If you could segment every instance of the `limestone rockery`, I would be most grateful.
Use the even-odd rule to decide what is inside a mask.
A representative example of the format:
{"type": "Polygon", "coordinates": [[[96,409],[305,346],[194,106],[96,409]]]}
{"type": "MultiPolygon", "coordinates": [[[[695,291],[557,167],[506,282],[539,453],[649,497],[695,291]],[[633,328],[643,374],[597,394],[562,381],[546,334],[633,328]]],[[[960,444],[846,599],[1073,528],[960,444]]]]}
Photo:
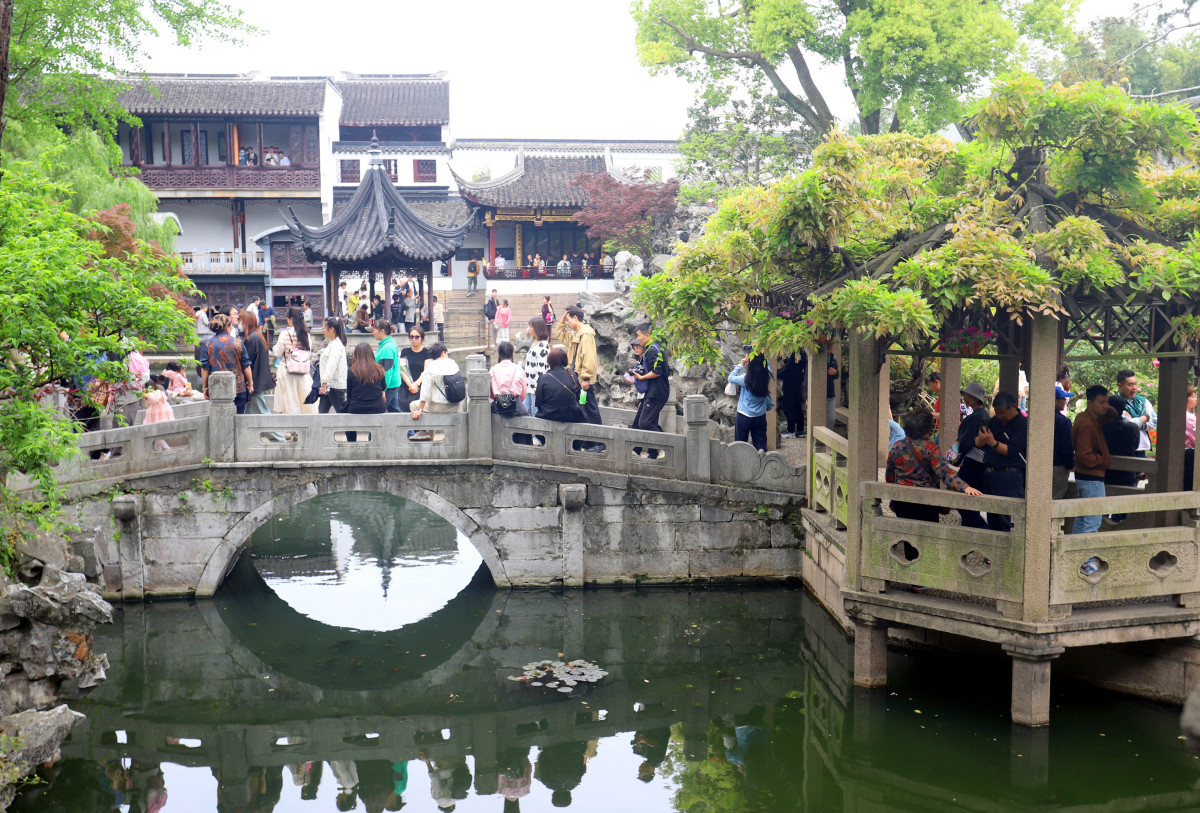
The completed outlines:
{"type": "MultiPolygon", "coordinates": [[[[112,608],[101,596],[100,589],[80,573],[66,571],[51,563],[25,556],[20,573],[21,581],[11,583],[1,574],[4,590],[0,598],[0,733],[16,739],[11,752],[0,754],[0,760],[10,763],[21,777],[30,775],[41,765],[57,758],[62,741],[83,716],[58,703],[61,697],[88,690],[104,679],[108,663],[106,656],[93,651],[93,631],[96,624],[112,622],[112,608]]],[[[0,789],[0,809],[7,808],[16,790],[15,783],[0,789]]],[[[64,558],[62,564],[66,566],[78,557],[64,558]]]]}

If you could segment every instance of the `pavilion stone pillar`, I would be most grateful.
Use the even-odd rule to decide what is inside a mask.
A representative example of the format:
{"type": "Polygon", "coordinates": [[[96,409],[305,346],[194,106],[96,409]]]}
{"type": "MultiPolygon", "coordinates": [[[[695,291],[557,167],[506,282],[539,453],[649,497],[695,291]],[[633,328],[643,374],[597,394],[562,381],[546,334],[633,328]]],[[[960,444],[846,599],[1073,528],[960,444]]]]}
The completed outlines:
{"type": "Polygon", "coordinates": [[[878,417],[879,399],[877,390],[880,382],[880,344],[873,336],[850,333],[849,377],[850,389],[849,394],[847,516],[845,577],[843,585],[846,589],[859,590],[862,513],[860,509],[860,484],[865,481],[874,482],[878,480],[878,417]]]}
{"type": "Polygon", "coordinates": [[[1014,323],[1011,323],[1002,330],[1018,345],[1018,356],[1002,358],[999,362],[999,390],[1008,392],[1019,399],[1019,378],[1021,346],[1026,343],[1022,341],[1022,329],[1014,323]]]}
{"type": "Polygon", "coordinates": [[[809,437],[806,446],[807,463],[809,476],[808,501],[809,508],[816,509],[815,497],[812,478],[814,470],[814,436],[816,428],[826,426],[826,371],[827,349],[823,346],[815,351],[805,351],[808,357],[807,378],[806,431],[809,437]]]}
{"type": "Polygon", "coordinates": [[[1028,726],[1044,726],[1050,723],[1050,695],[1051,661],[1065,650],[1060,646],[1048,646],[1040,648],[1028,648],[1005,644],[1002,648],[1010,654],[1012,662],[1012,682],[1011,715],[1012,723],[1028,726]]]}
{"type": "Polygon", "coordinates": [[[956,443],[961,416],[960,408],[962,381],[962,364],[961,357],[956,355],[943,358],[941,368],[941,400],[939,414],[939,446],[944,454],[956,443]]]}
{"type": "Polygon", "coordinates": [[[878,391],[878,445],[880,465],[885,465],[889,447],[890,430],[888,424],[888,420],[891,413],[890,408],[890,357],[885,355],[880,358],[881,364],[878,391]]]}
{"type": "MultiPolygon", "coordinates": [[[[1023,619],[1032,622],[1049,620],[1050,570],[1051,545],[1056,530],[1052,515],[1054,417],[1055,413],[1054,387],[1057,368],[1058,327],[1056,319],[1051,316],[1034,316],[1030,338],[1032,363],[1028,372],[1030,389],[1026,461],[1025,519],[1023,525],[1024,558],[1023,619]]],[[[1014,524],[1013,535],[1019,536],[1022,526],[1019,521],[1014,524]]]]}
{"type": "MultiPolygon", "coordinates": [[[[1159,371],[1159,400],[1157,406],[1158,421],[1156,454],[1157,464],[1156,490],[1160,492],[1174,492],[1183,490],[1185,413],[1190,359],[1170,356],[1161,360],[1159,371]]],[[[1179,524],[1178,512],[1167,512],[1165,519],[1167,525],[1179,524]]]]}

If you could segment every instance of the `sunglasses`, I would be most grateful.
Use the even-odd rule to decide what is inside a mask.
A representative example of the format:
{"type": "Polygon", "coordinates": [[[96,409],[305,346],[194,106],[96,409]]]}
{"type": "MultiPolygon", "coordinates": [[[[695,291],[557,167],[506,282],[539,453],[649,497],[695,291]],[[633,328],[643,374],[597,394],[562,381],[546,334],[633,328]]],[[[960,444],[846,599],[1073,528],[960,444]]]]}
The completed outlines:
{"type": "Polygon", "coordinates": [[[409,338],[412,339],[419,339],[424,338],[419,334],[409,334],[409,338]]]}

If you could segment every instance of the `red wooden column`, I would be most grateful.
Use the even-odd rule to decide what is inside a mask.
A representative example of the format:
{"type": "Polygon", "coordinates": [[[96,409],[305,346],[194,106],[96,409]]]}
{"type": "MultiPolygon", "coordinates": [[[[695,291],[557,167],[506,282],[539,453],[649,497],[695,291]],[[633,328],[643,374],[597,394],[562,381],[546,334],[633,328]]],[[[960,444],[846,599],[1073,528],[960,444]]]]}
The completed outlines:
{"type": "Polygon", "coordinates": [[[488,258],[489,266],[494,266],[496,251],[496,229],[495,225],[489,226],[488,237],[488,258]]]}

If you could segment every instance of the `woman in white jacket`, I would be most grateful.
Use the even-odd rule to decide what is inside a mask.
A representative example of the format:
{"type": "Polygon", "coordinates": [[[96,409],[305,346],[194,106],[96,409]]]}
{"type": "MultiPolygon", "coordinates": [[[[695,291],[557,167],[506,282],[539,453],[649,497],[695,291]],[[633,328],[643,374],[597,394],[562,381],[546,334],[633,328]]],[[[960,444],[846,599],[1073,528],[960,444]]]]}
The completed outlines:
{"type": "Polygon", "coordinates": [[[449,402],[445,395],[443,381],[444,376],[459,373],[459,367],[448,355],[448,350],[445,344],[438,342],[430,347],[430,360],[426,362],[421,382],[419,401],[413,401],[411,414],[414,420],[418,420],[422,413],[454,413],[462,410],[466,400],[456,403],[449,402]]]}
{"type": "Polygon", "coordinates": [[[347,365],[346,336],[342,320],[335,317],[330,317],[325,320],[323,333],[327,341],[320,355],[320,369],[321,383],[319,403],[319,412],[326,415],[331,409],[339,414],[345,411],[347,379],[347,365]]]}

